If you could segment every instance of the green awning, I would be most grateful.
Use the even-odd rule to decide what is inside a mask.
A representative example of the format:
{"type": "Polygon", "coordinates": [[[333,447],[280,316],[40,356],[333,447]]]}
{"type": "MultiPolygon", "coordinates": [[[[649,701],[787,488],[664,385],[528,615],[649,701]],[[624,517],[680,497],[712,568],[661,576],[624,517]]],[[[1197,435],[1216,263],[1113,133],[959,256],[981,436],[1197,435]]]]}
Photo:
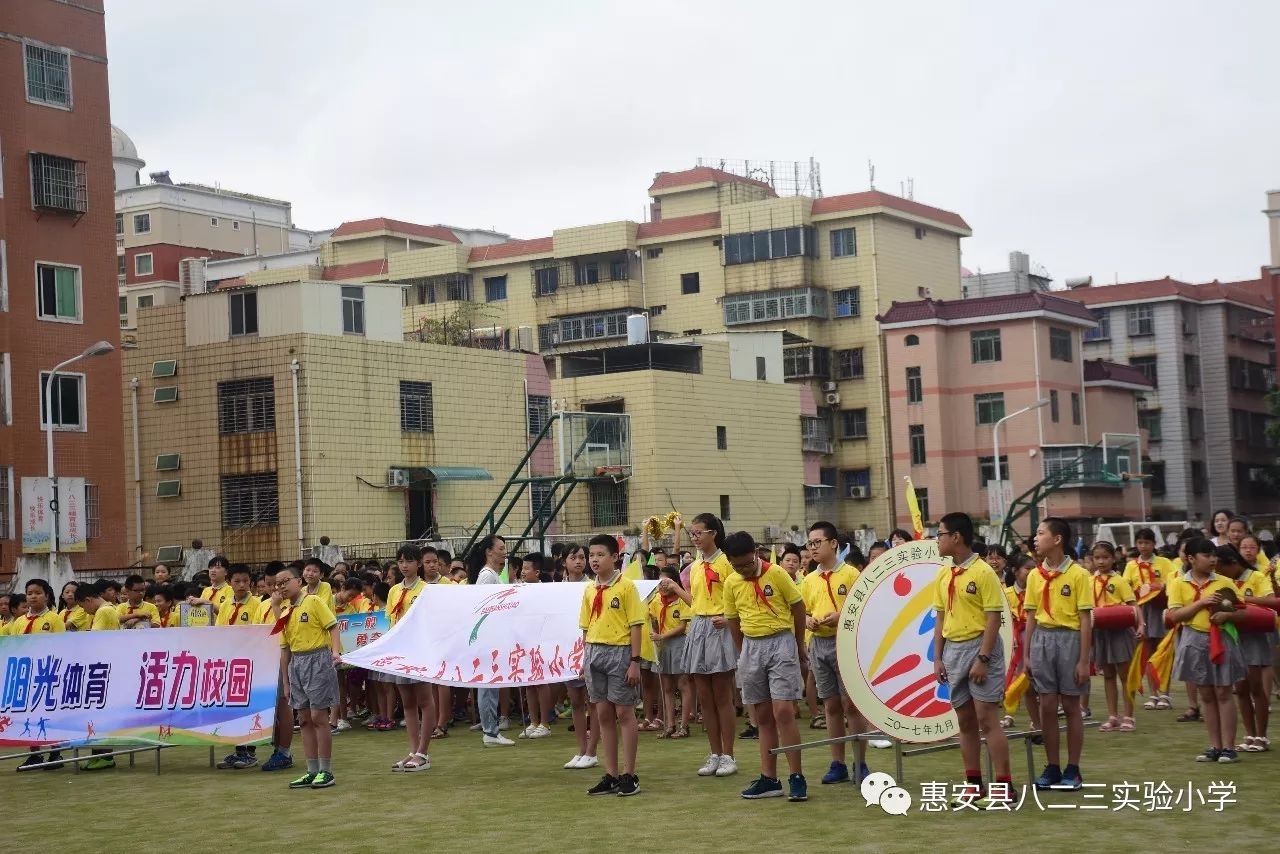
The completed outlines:
{"type": "Polygon", "coordinates": [[[493,479],[491,473],[484,468],[463,466],[428,466],[413,469],[413,481],[423,480],[428,478],[418,476],[419,472],[424,472],[432,479],[436,481],[485,481],[493,479]]]}

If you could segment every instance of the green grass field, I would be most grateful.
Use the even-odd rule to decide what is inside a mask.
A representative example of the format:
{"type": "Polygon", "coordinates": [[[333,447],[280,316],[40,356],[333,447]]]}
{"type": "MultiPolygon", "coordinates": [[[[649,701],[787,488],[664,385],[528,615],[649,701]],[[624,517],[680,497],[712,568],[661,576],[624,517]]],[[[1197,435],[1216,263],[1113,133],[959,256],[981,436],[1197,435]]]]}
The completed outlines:
{"type": "MultiPolygon", "coordinates": [[[[917,852],[951,844],[962,850],[1176,851],[1198,849],[1251,850],[1273,836],[1276,792],[1280,791],[1280,753],[1249,754],[1237,765],[1205,765],[1192,761],[1206,741],[1203,725],[1175,723],[1173,712],[1139,712],[1139,731],[1130,735],[1087,731],[1083,767],[1086,783],[1165,782],[1185,799],[1167,812],[1039,810],[1030,799],[1015,813],[922,813],[891,817],[876,807],[867,808],[853,785],[820,786],[829,758],[826,747],[804,752],[811,801],[743,801],[737,795],[758,773],[757,742],[738,741],[739,775],[728,778],[698,778],[695,773],[707,750],[699,727],[687,741],[667,741],[642,733],[638,764],[642,793],[631,799],[585,796],[602,771],[562,771],[576,744],[563,721],[554,726],[552,737],[482,750],[479,736],[461,729],[431,747],[433,770],[409,775],[390,772],[389,765],[405,753],[404,733],[345,732],[335,739],[335,789],[288,791],[289,772],[210,770],[207,750],[177,747],[163,752],[161,774],[155,774],[153,755],[139,754],[136,766],[94,773],[51,772],[15,774],[12,762],[0,767],[0,798],[11,821],[6,836],[26,848],[56,843],[58,852],[100,851],[118,833],[156,834],[170,851],[264,851],[304,843],[313,851],[328,836],[343,852],[388,851],[411,846],[434,850],[598,851],[617,845],[633,850],[809,851],[824,848],[917,852]],[[1237,802],[1220,815],[1197,803],[1191,812],[1183,812],[1188,780],[1200,788],[1220,779],[1235,782],[1237,802]],[[102,824],[91,829],[81,822],[98,816],[102,824]]],[[[961,768],[957,751],[906,759],[906,786],[919,804],[921,782],[959,780],[961,768]]],[[[871,769],[893,773],[893,751],[869,750],[871,769]]],[[[1086,804],[1078,792],[1043,794],[1044,804],[1086,804]]],[[[1027,782],[1021,744],[1014,748],[1015,783],[1027,782]]],[[[802,739],[825,737],[802,722],[802,739]]],[[[131,850],[159,850],[157,845],[138,843],[131,850]]]]}

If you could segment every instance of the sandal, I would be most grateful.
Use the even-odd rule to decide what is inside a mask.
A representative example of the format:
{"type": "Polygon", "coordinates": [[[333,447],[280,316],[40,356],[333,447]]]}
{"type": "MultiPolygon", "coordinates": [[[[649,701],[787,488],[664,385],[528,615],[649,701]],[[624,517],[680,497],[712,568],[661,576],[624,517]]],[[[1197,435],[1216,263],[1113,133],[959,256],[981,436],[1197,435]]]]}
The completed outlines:
{"type": "Polygon", "coordinates": [[[1172,703],[1171,698],[1166,695],[1162,695],[1156,699],[1156,704],[1155,708],[1158,710],[1168,710],[1172,708],[1172,703]]]}
{"type": "Polygon", "coordinates": [[[656,737],[659,739],[667,739],[671,738],[675,729],[676,728],[672,727],[658,733],[656,737]]]}
{"type": "Polygon", "coordinates": [[[447,729],[437,726],[434,730],[432,736],[433,739],[440,739],[448,737],[448,733],[447,729]]]}
{"type": "Polygon", "coordinates": [[[1254,737],[1246,735],[1242,743],[1236,745],[1235,749],[1240,752],[1254,752],[1254,737]]]}
{"type": "Polygon", "coordinates": [[[1157,707],[1157,703],[1158,697],[1154,696],[1150,696],[1143,704],[1142,708],[1145,710],[1155,710],[1157,707]]]}
{"type": "Polygon", "coordinates": [[[689,737],[689,730],[685,725],[681,724],[673,729],[669,736],[672,739],[683,739],[689,737]]]}
{"type": "Polygon", "coordinates": [[[1199,707],[1190,707],[1186,712],[1179,714],[1176,718],[1176,722],[1199,722],[1201,719],[1201,713],[1199,707]]]}
{"type": "Polygon", "coordinates": [[[1119,731],[1124,732],[1132,732],[1136,730],[1136,723],[1133,717],[1123,717],[1119,727],[1119,731]]]}
{"type": "Polygon", "coordinates": [[[667,730],[663,720],[660,718],[653,718],[650,722],[650,730],[652,731],[661,733],[667,730]]]}
{"type": "Polygon", "coordinates": [[[409,756],[395,763],[391,767],[392,772],[401,772],[405,770],[406,763],[413,754],[410,754],[409,756]]]}
{"type": "Polygon", "coordinates": [[[1010,715],[1005,715],[1000,722],[1001,729],[1009,729],[1013,727],[1015,723],[1014,718],[1010,715]]]}
{"type": "Polygon", "coordinates": [[[429,757],[421,753],[411,753],[408,761],[405,762],[402,769],[405,773],[427,770],[431,768],[429,757]]]}
{"type": "Polygon", "coordinates": [[[1098,729],[1099,732],[1111,732],[1119,730],[1119,720],[1117,716],[1111,715],[1098,729]]]}
{"type": "Polygon", "coordinates": [[[1254,736],[1254,752],[1267,752],[1270,748],[1270,744],[1269,737],[1265,736],[1254,736]]]}
{"type": "Polygon", "coordinates": [[[825,715],[819,714],[812,719],[810,723],[810,729],[826,729],[826,722],[825,715]]]}

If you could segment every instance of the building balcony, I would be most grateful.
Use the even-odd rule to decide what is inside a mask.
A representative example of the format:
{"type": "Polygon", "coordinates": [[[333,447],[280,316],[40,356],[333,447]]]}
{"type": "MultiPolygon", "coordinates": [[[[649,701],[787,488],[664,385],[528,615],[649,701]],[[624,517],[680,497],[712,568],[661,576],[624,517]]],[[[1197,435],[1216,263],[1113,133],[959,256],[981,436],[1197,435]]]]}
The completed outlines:
{"type": "Polygon", "coordinates": [[[828,455],[834,453],[834,447],[830,437],[830,427],[827,419],[819,416],[801,416],[802,452],[813,453],[828,455]]]}
{"type": "Polygon", "coordinates": [[[831,375],[830,366],[830,349],[811,345],[783,348],[783,377],[787,380],[829,379],[831,375]]]}
{"type": "Polygon", "coordinates": [[[827,320],[830,316],[830,301],[828,293],[825,289],[810,286],[793,288],[727,295],[722,299],[726,326],[731,326],[765,322],[812,319],[827,320]]]}

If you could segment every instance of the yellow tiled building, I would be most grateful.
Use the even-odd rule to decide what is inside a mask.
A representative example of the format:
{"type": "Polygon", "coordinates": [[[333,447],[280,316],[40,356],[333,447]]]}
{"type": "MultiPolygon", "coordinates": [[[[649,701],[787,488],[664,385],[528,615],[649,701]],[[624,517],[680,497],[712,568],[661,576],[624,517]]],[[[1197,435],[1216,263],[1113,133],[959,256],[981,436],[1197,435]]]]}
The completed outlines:
{"type": "Polygon", "coordinates": [[[823,197],[779,196],[769,184],[706,166],[681,172],[659,173],[649,189],[652,215],[650,222],[623,221],[555,230],[549,237],[472,246],[458,230],[378,219],[343,224],[321,251],[321,268],[248,275],[248,283],[305,275],[339,281],[398,282],[404,285],[403,331],[412,338],[427,323],[464,319],[475,339],[552,356],[625,340],[628,314],[647,313],[654,340],[735,330],[777,329],[785,331],[784,377],[801,387],[800,404],[805,440],[803,485],[810,516],[833,515],[844,528],[865,524],[887,531],[896,487],[890,473],[891,441],[906,443],[906,435],[889,437],[882,342],[874,318],[895,300],[960,299],[960,240],[971,233],[963,218],[953,213],[877,191],[823,197]]]}

